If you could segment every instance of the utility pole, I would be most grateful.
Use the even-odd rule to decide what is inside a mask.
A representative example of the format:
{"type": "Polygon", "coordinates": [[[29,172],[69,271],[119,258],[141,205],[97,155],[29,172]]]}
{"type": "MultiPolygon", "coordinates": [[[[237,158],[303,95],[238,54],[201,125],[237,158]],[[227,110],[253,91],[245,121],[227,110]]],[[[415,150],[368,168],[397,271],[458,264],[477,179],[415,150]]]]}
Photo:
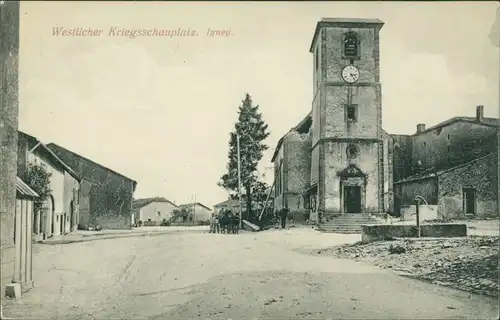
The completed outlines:
{"type": "Polygon", "coordinates": [[[241,185],[241,175],[240,156],[240,138],[238,134],[237,135],[237,152],[238,172],[238,186],[239,206],[240,210],[239,215],[239,227],[241,230],[242,226],[242,212],[241,185]]]}
{"type": "Polygon", "coordinates": [[[196,207],[196,192],[194,195],[193,211],[193,224],[196,224],[195,215],[196,211],[195,213],[196,207]]]}

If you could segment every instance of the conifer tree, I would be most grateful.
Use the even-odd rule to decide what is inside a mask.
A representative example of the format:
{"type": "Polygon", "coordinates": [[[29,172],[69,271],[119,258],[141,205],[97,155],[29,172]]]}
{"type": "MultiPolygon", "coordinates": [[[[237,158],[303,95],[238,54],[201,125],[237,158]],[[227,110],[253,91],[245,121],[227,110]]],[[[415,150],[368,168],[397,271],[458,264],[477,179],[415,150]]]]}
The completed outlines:
{"type": "Polygon", "coordinates": [[[258,163],[262,159],[264,151],[269,147],[263,142],[269,135],[268,126],[263,119],[262,115],[259,110],[259,105],[254,106],[250,95],[247,93],[238,110],[238,118],[234,130],[230,133],[227,172],[222,176],[218,185],[227,190],[233,198],[237,196],[238,190],[238,168],[237,145],[237,136],[239,136],[240,144],[240,158],[241,180],[242,193],[245,194],[244,198],[246,202],[246,219],[248,219],[252,208],[252,193],[261,188],[261,183],[257,171],[258,163]]]}

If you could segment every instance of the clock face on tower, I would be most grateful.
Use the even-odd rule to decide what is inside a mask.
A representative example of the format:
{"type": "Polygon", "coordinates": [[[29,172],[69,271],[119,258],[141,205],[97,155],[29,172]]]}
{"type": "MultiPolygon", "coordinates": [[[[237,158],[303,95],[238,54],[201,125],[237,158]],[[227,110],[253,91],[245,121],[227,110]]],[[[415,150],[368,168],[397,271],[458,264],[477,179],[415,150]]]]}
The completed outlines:
{"type": "Polygon", "coordinates": [[[359,71],[356,67],[352,65],[347,65],[342,71],[342,77],[346,83],[355,83],[359,78],[359,71]]]}

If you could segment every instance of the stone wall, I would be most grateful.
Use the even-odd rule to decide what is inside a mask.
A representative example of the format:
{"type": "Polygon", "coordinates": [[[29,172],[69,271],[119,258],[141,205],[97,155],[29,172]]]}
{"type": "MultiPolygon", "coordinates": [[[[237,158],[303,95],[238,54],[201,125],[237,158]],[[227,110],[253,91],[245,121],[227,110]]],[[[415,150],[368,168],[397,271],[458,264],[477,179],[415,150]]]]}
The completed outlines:
{"type": "Polygon", "coordinates": [[[286,174],[285,181],[286,183],[284,191],[288,193],[300,193],[310,185],[311,165],[311,136],[308,134],[301,134],[292,131],[286,135],[283,143],[285,158],[284,165],[286,174]]]}
{"type": "Polygon", "coordinates": [[[384,201],[384,212],[393,214],[394,210],[394,192],[393,188],[394,178],[393,176],[394,172],[393,168],[394,142],[391,136],[384,131],[382,136],[384,141],[383,152],[383,165],[384,179],[383,183],[384,201]]]}
{"type": "Polygon", "coordinates": [[[412,158],[414,170],[422,170],[434,168],[449,168],[453,166],[462,164],[495,151],[497,143],[496,138],[496,128],[484,126],[477,123],[458,121],[438,129],[424,132],[413,136],[412,151],[412,158]],[[417,161],[420,161],[421,165],[417,167],[417,161]]]}
{"type": "Polygon", "coordinates": [[[326,81],[337,82],[343,82],[341,75],[342,68],[346,64],[346,60],[342,56],[342,42],[344,34],[349,31],[356,32],[360,40],[360,59],[356,60],[356,64],[361,71],[360,74],[359,82],[378,82],[379,70],[379,51],[378,30],[376,27],[364,28],[354,26],[346,27],[341,28],[337,27],[325,27],[326,49],[325,55],[326,63],[325,69],[326,73],[326,81]]]}
{"type": "Polygon", "coordinates": [[[437,205],[438,199],[438,183],[436,177],[429,177],[429,178],[412,181],[405,182],[396,184],[394,188],[398,189],[397,194],[398,199],[400,202],[401,206],[414,204],[414,200],[416,196],[421,196],[426,200],[428,204],[433,205],[437,205]]]}
{"type": "Polygon", "coordinates": [[[346,168],[350,163],[354,163],[357,167],[367,175],[367,181],[365,187],[365,193],[363,202],[364,204],[364,212],[379,212],[384,209],[379,208],[379,177],[378,172],[379,168],[377,155],[378,155],[378,143],[364,142],[358,142],[357,145],[359,148],[359,157],[352,161],[348,161],[346,153],[346,149],[349,143],[328,142],[324,144],[325,150],[325,184],[324,207],[325,212],[332,213],[338,213],[342,212],[341,200],[340,179],[338,173],[346,168]]]}
{"type": "Polygon", "coordinates": [[[412,172],[412,136],[406,135],[390,135],[393,139],[394,143],[393,148],[393,177],[394,183],[402,179],[410,176],[412,172]]]}
{"type": "Polygon", "coordinates": [[[14,223],[16,203],[17,146],[18,141],[19,91],[18,77],[19,67],[19,1],[7,1],[0,4],[0,36],[1,40],[0,55],[0,72],[3,82],[0,88],[0,210],[0,255],[1,259],[0,280],[0,298],[4,303],[5,286],[12,281],[14,266],[15,247],[13,242],[14,232],[14,223]]]}
{"type": "MultiPolygon", "coordinates": [[[[419,205],[419,215],[421,223],[426,220],[434,220],[438,219],[438,210],[437,205],[419,205]]],[[[408,205],[402,207],[401,214],[401,221],[416,221],[416,205],[408,205]]]]}
{"type": "Polygon", "coordinates": [[[348,86],[332,86],[325,87],[326,100],[325,111],[325,117],[321,119],[324,133],[320,138],[337,138],[380,139],[379,126],[379,115],[380,111],[378,107],[378,93],[379,89],[378,85],[368,86],[352,86],[352,103],[357,105],[357,121],[353,122],[346,121],[345,111],[345,107],[347,103],[348,91],[348,86]]]}
{"type": "MultiPolygon", "coordinates": [[[[394,238],[415,238],[418,234],[416,226],[408,225],[366,225],[362,227],[362,242],[365,243],[388,240],[394,238]]],[[[463,224],[425,224],[420,226],[420,233],[423,238],[435,237],[439,238],[460,237],[467,237],[467,225],[463,224]]]]}
{"type": "Polygon", "coordinates": [[[84,228],[95,225],[99,225],[105,228],[131,228],[131,207],[133,199],[133,194],[135,190],[135,182],[88,159],[84,158],[54,144],[48,144],[47,146],[81,177],[85,182],[82,181],[82,189],[80,193],[80,220],[79,225],[84,228]]]}
{"type": "Polygon", "coordinates": [[[493,153],[488,156],[476,160],[467,164],[446,172],[439,176],[439,202],[438,213],[440,218],[452,219],[453,218],[464,218],[463,207],[463,188],[468,187],[476,189],[476,218],[487,217],[498,217],[498,153],[493,153]]]}

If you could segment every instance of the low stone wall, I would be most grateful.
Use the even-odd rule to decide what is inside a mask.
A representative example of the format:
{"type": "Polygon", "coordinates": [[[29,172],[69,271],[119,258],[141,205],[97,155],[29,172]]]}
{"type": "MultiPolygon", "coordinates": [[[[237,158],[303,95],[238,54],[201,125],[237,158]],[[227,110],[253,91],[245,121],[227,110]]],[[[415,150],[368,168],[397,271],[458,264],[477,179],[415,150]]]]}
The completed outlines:
{"type": "MultiPolygon", "coordinates": [[[[417,229],[415,225],[364,225],[362,228],[362,242],[366,243],[386,240],[394,238],[413,238],[417,237],[417,229]]],[[[443,238],[452,237],[467,237],[467,224],[425,224],[420,226],[421,233],[421,237],[434,237],[438,238],[443,237],[443,238]]]]}

